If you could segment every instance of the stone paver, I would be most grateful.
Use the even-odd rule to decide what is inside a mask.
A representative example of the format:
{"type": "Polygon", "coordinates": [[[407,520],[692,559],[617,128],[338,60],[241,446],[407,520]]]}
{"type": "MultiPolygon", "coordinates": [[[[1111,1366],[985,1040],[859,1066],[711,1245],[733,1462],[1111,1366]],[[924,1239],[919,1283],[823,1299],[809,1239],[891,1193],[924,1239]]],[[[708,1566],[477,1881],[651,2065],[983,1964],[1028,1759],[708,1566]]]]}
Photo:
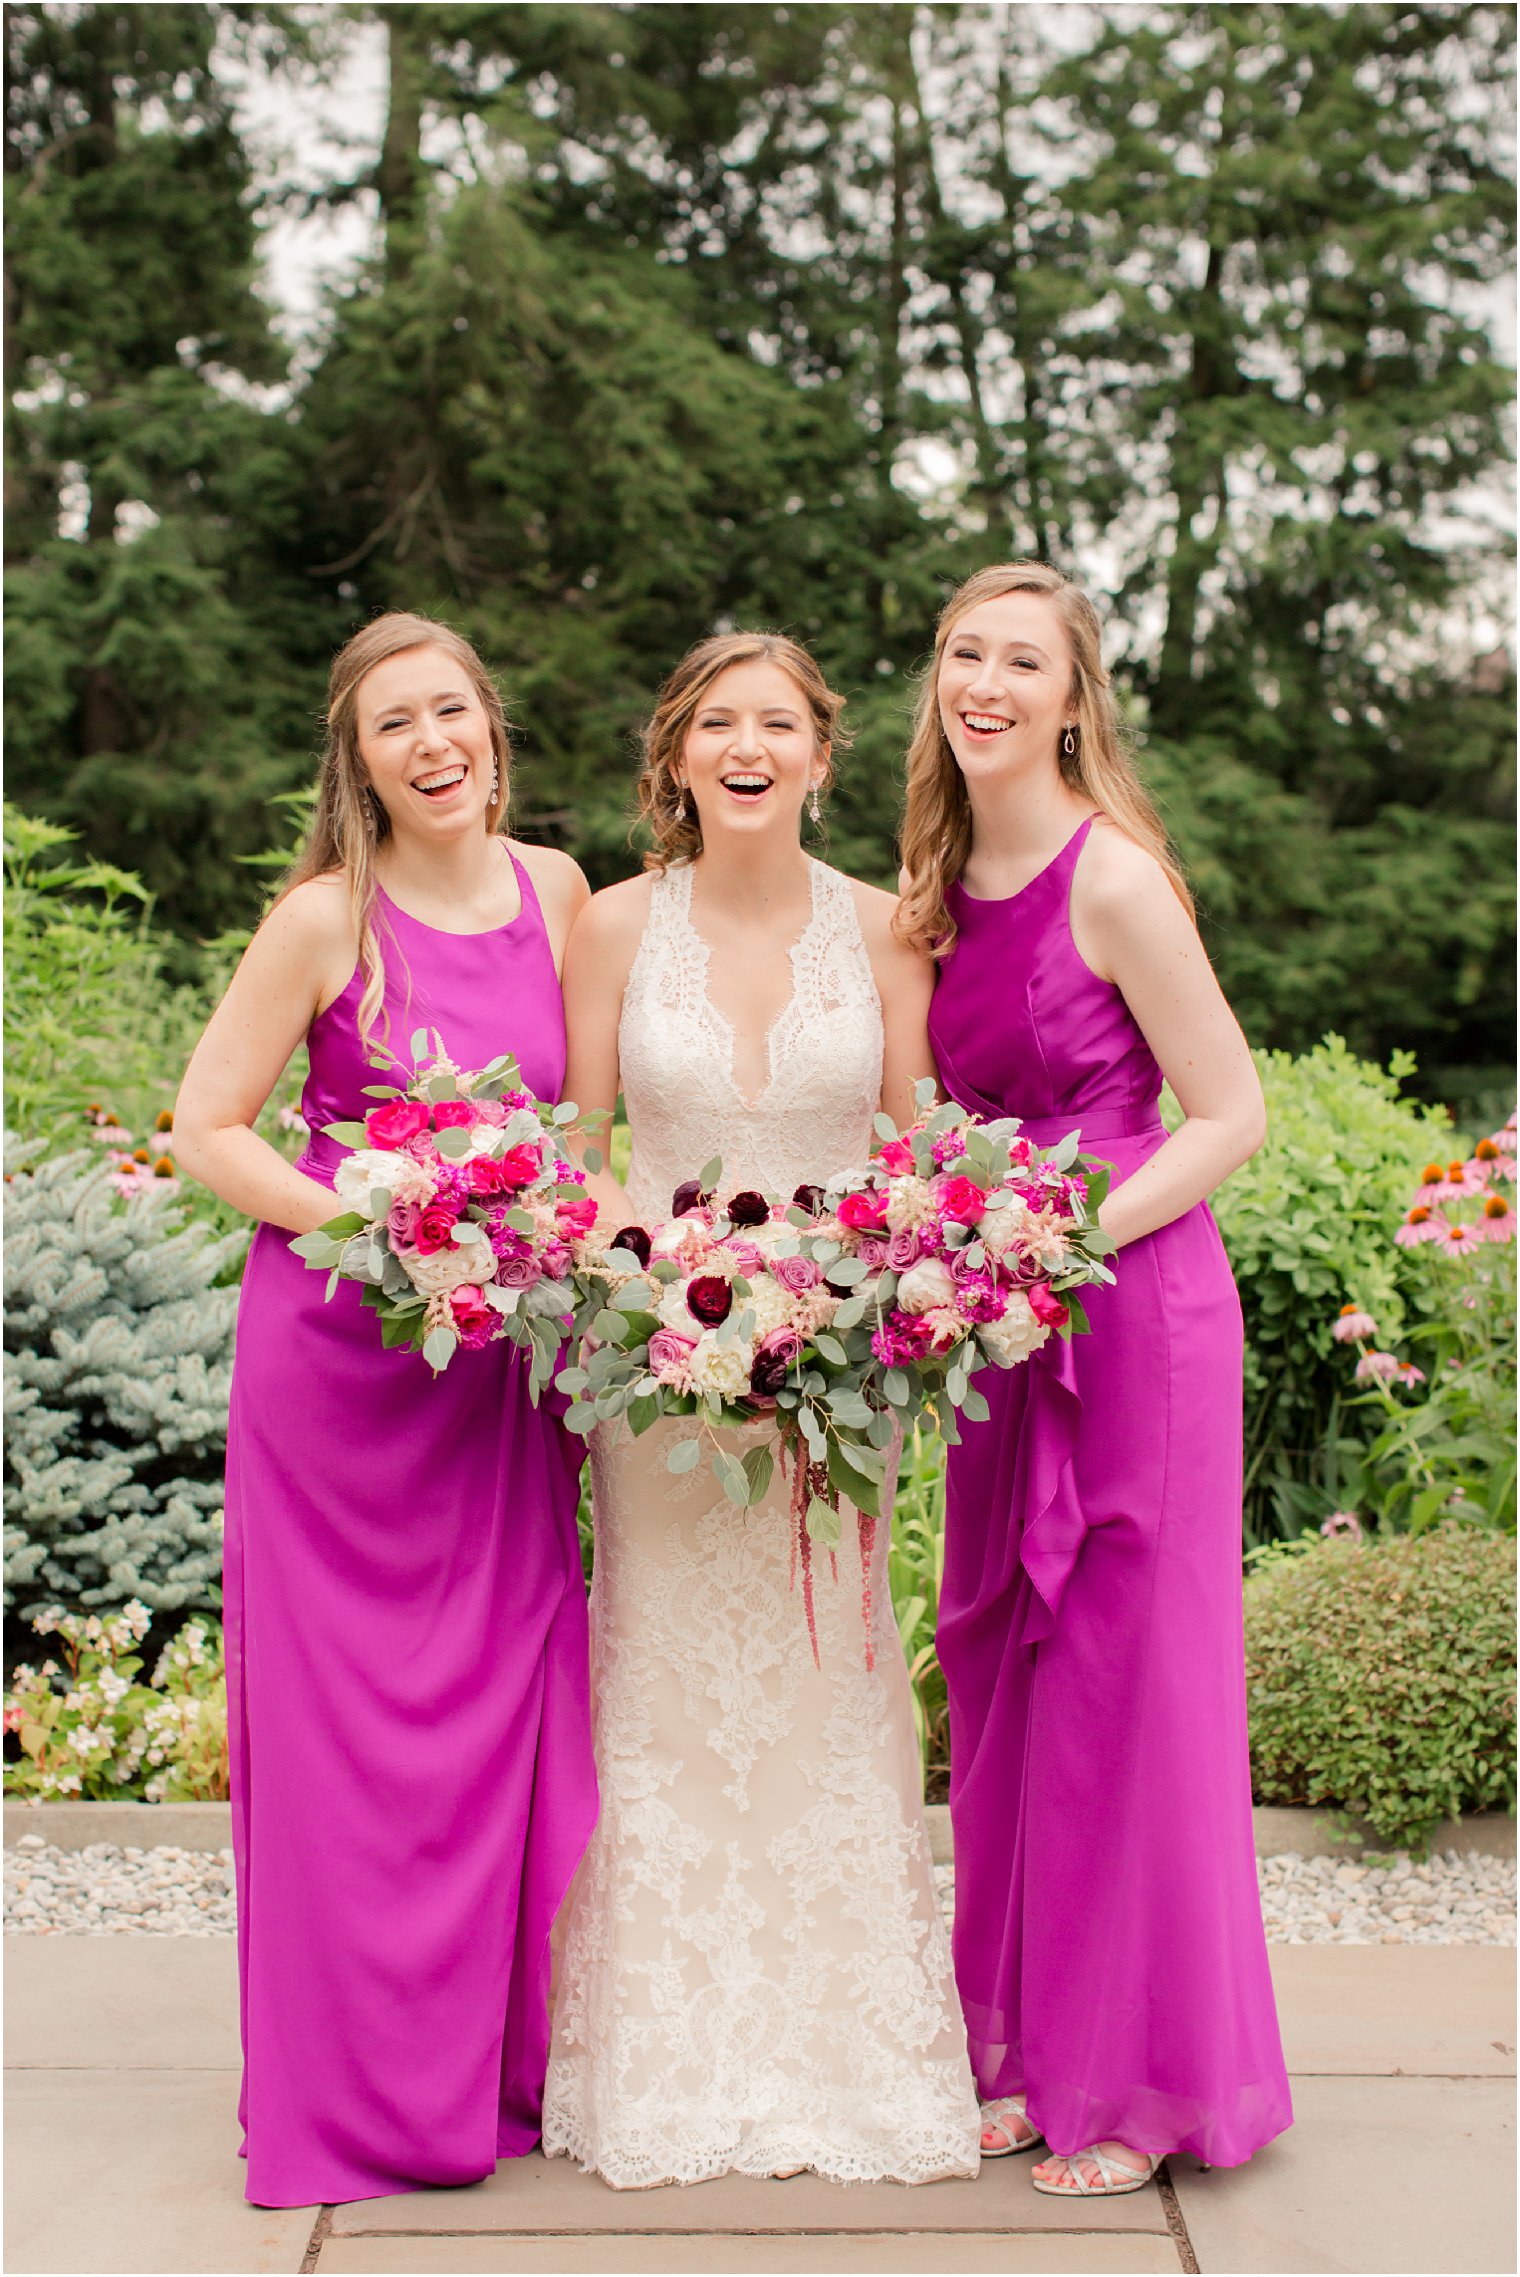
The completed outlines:
{"type": "Polygon", "coordinates": [[[264,2210],[245,2203],[235,2114],[237,2074],[73,2069],[10,2071],[5,2100],[7,2191],[5,2266],[11,2277],[53,2272],[79,2277],[168,2277],[298,2271],[319,2209],[264,2210]]]}
{"type": "MultiPolygon", "coordinates": [[[[1180,2158],[1170,2168],[1201,2271],[1487,2272],[1512,2269],[1514,1953],[1495,1948],[1316,1946],[1272,1949],[1298,2125],[1245,2169],[1209,2173],[1180,2158]]],[[[299,2271],[318,2209],[267,2212],[246,2206],[236,2148],[236,1966],[231,1940],[59,1937],[11,1940],[8,1951],[10,2213],[5,2266],[24,2277],[299,2271]]],[[[810,2271],[1181,2271],[1157,2189],[1105,2204],[1052,2201],[1032,2191],[1028,2158],[989,2163],[975,2182],[837,2189],[808,2176],[783,2184],[730,2177],[691,2189],[616,2194],[566,2161],[530,2158],[465,2191],[415,2193],[334,2209],[321,2237],[318,2272],[549,2271],[810,2271]]]]}
{"type": "Polygon", "coordinates": [[[1206,2272],[1424,2272],[1480,2277],[1516,2269],[1514,2082],[1436,2078],[1313,2077],[1293,2080],[1297,2123],[1265,2159],[1234,2170],[1201,2171],[1191,2159],[1173,2159],[1170,2170],[1199,2267],[1206,2272]]]}
{"type": "Polygon", "coordinates": [[[1039,2234],[959,2233],[951,2237],[897,2232],[859,2232],[828,2237],[786,2236],[759,2238],[661,2234],[599,2239],[494,2235],[333,2239],[323,2245],[317,2266],[322,2277],[340,2277],[340,2273],[398,2272],[407,2277],[428,2277],[428,2273],[585,2273],[585,2277],[615,2277],[621,2272],[707,2273],[707,2277],[763,2277],[827,2271],[829,2277],[914,2277],[945,2272],[1004,2272],[1016,2277],[1062,2277],[1063,2272],[1114,2273],[1114,2277],[1148,2277],[1153,2271],[1175,2277],[1181,2264],[1168,2237],[1098,2233],[1039,2234]]]}
{"type": "Polygon", "coordinates": [[[640,2231],[674,2233],[770,2233],[971,2232],[1007,2229],[1166,2231],[1166,2216],[1155,2187],[1106,2202],[1068,2203],[1035,2193],[1029,2178],[1032,2155],[987,2162],[976,2180],[949,2180],[911,2188],[886,2183],[840,2186],[806,2174],[784,2182],[728,2175],[696,2186],[617,2192],[567,2159],[534,2157],[500,2164],[494,2176],[470,2189],[424,2191],[336,2208],[331,2222],[334,2236],[383,2231],[577,2234],[640,2231]]]}

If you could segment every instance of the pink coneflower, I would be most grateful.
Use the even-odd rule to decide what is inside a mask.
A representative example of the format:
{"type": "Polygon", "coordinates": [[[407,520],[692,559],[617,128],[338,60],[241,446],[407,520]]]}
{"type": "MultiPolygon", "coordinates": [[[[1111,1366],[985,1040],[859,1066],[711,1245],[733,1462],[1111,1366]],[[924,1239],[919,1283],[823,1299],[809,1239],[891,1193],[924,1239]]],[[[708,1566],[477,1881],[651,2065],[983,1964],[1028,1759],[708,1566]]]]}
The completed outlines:
{"type": "Polygon", "coordinates": [[[1395,1245],[1410,1246],[1439,1239],[1443,1226],[1432,1207],[1418,1200],[1409,1210],[1403,1223],[1394,1234],[1395,1245]]]}
{"type": "Polygon", "coordinates": [[[1491,1193],[1484,1199],[1480,1218],[1474,1230],[1483,1238],[1491,1242],[1503,1242],[1515,1238],[1518,1217],[1513,1207],[1501,1196],[1491,1193]]]}
{"type": "Polygon", "coordinates": [[[1364,1537],[1364,1529],[1359,1516],[1355,1512],[1338,1510],[1332,1512],[1321,1524],[1319,1531],[1327,1538],[1342,1538],[1360,1542],[1364,1537]]]}
{"type": "Polygon", "coordinates": [[[1491,1134],[1492,1142],[1502,1154],[1513,1157],[1517,1150],[1517,1118],[1513,1113],[1505,1125],[1499,1130],[1491,1134]]]}
{"type": "Polygon", "coordinates": [[[1396,1379],[1400,1384],[1411,1387],[1426,1381],[1425,1373],[1411,1362],[1399,1362],[1396,1379]]]}
{"type": "Polygon", "coordinates": [[[1487,1238],[1479,1223],[1437,1221],[1436,1244],[1443,1254],[1450,1257],[1474,1253],[1487,1238]]]}
{"type": "Polygon", "coordinates": [[[1355,1381],[1379,1380],[1388,1381],[1398,1377],[1401,1364],[1395,1354],[1374,1350],[1363,1354],[1358,1360],[1355,1372],[1355,1381]]]}
{"type": "Polygon", "coordinates": [[[1365,1341],[1376,1336],[1376,1324],[1374,1318],[1353,1304],[1347,1304],[1341,1308],[1341,1312],[1332,1329],[1332,1336],[1336,1341],[1345,1342],[1365,1341]]]}

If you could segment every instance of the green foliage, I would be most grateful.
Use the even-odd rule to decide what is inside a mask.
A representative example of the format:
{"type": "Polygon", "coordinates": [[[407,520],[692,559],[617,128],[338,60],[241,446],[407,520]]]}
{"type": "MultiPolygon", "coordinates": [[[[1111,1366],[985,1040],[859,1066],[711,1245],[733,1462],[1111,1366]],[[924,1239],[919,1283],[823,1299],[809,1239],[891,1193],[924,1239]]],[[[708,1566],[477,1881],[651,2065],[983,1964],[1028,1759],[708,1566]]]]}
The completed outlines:
{"type": "Polygon", "coordinates": [[[942,1442],[931,1429],[915,1426],[904,1446],[893,1507],[888,1577],[896,1621],[908,1668],[916,1730],[924,1776],[926,1801],[943,1801],[947,1787],[949,1756],[948,1701],[935,1643],[944,1558],[944,1454],[942,1442]]]}
{"type": "Polygon", "coordinates": [[[133,1648],[147,1637],[149,1608],[134,1599],[113,1616],[85,1616],[47,1607],[31,1623],[38,1636],[58,1636],[62,1660],[17,1666],[4,1700],[4,1730],[18,1748],[5,1767],[6,1793],[42,1800],[226,1801],[228,1794],[228,1741],[221,1625],[198,1619],[185,1625],[161,1653],[149,1685],[135,1681],[143,1662],[133,1648]]]}
{"type": "Polygon", "coordinates": [[[1513,1642],[1515,1614],[1514,1545],[1474,1529],[1445,1527],[1418,1538],[1393,1538],[1360,1547],[1329,1541],[1269,1558],[1247,1583],[1245,1625],[1254,1796],[1262,1804],[1332,1806],[1368,1823],[1376,1838],[1390,1847],[1425,1847],[1436,1825],[1462,1812],[1513,1808],[1515,1733],[1513,1642]]]}
{"type": "Polygon", "coordinates": [[[108,1166],[77,1152],[10,1175],[5,1234],[5,1602],[27,1608],[117,1606],[135,1596],[156,1610],[219,1605],[223,1474],[237,1293],[218,1282],[247,1243],[244,1231],[213,1240],[200,1225],[183,1226],[173,1202],[115,1197],[108,1166]]]}
{"type": "Polygon", "coordinates": [[[1241,1294],[1246,1329],[1246,1540],[1255,1544],[1314,1525],[1341,1501],[1346,1486],[1335,1465],[1348,1374],[1331,1332],[1342,1305],[1355,1300],[1373,1314],[1390,1337],[1429,1301],[1425,1267],[1392,1242],[1421,1167],[1433,1151],[1444,1160],[1454,1144],[1447,1116],[1398,1096],[1413,1064],[1408,1054],[1395,1053],[1386,1071],[1357,1059],[1334,1034],[1297,1059],[1276,1051],[1256,1055],[1268,1103],[1268,1137],[1261,1151],[1231,1177],[1211,1201],[1241,1294]]]}
{"type": "Polygon", "coordinates": [[[164,974],[164,939],[150,927],[150,900],[137,877],[78,854],[75,834],[6,805],[4,812],[6,989],[4,1029],[9,1127],[46,1146],[77,1142],[87,1104],[109,1106],[131,1130],[151,1129],[156,1113],[168,1103],[208,1006],[196,991],[169,986],[164,974]]]}

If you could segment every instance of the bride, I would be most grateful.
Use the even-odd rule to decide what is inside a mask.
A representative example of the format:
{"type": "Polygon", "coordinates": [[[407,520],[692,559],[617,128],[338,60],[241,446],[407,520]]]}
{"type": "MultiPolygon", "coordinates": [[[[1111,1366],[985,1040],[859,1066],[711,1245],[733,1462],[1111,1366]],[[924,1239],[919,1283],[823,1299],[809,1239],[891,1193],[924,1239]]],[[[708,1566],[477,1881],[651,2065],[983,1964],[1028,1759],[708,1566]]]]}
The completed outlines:
{"type": "MultiPolygon", "coordinates": [[[[868,1669],[856,1531],[847,1510],[836,1572],[817,1561],[819,1670],[790,1575],[790,1524],[781,1483],[748,1512],[723,1499],[705,1462],[677,1477],[665,1457],[697,1424],[682,1419],[631,1438],[622,1424],[600,1426],[591,1443],[596,1530],[592,1683],[602,1812],[565,1921],[543,2122],[545,2152],[574,2155],[617,2188],[813,2170],[833,2180],[919,2182],[977,2171],[980,2123],[929,1862],[908,1685],[886,1585],[887,1527],[876,1530],[873,1671],[868,1669]]],[[[600,1173],[603,1213],[649,1227],[670,1216],[673,1189],[720,1155],[723,1193],[757,1187],[782,1195],[866,1159],[877,1107],[910,1121],[914,1081],[928,1071],[928,967],[891,937],[892,898],[805,856],[799,838],[805,800],[816,820],[840,704],[805,651],[778,636],[721,635],[698,645],[669,678],[647,731],[639,800],[655,834],[651,870],[595,896],[578,922],[566,959],[567,1095],[592,1112],[625,1100],[633,1147],[626,1192],[600,1173]]]]}

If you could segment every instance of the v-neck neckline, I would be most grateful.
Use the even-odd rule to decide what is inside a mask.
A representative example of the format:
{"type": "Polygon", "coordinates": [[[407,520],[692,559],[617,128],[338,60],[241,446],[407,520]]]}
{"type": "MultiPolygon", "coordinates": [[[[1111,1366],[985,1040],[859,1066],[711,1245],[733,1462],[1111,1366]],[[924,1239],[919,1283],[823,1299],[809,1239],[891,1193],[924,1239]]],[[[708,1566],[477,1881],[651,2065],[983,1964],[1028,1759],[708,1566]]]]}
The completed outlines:
{"type": "Polygon", "coordinates": [[[683,924],[700,954],[700,987],[704,1014],[726,1041],[728,1082],[745,1113],[759,1113],[776,1083],[775,1042],[782,1025],[794,1011],[800,997],[799,955],[817,926],[820,914],[819,880],[821,865],[811,856],[807,856],[810,895],[810,915],[786,951],[793,981],[789,994],[767,1026],[760,1041],[760,1057],[765,1073],[760,1090],[752,1096],[739,1083],[737,1069],[739,1026],[714,1002],[708,983],[713,948],[696,926],[692,913],[693,870],[685,866],[677,904],[683,924]]]}

